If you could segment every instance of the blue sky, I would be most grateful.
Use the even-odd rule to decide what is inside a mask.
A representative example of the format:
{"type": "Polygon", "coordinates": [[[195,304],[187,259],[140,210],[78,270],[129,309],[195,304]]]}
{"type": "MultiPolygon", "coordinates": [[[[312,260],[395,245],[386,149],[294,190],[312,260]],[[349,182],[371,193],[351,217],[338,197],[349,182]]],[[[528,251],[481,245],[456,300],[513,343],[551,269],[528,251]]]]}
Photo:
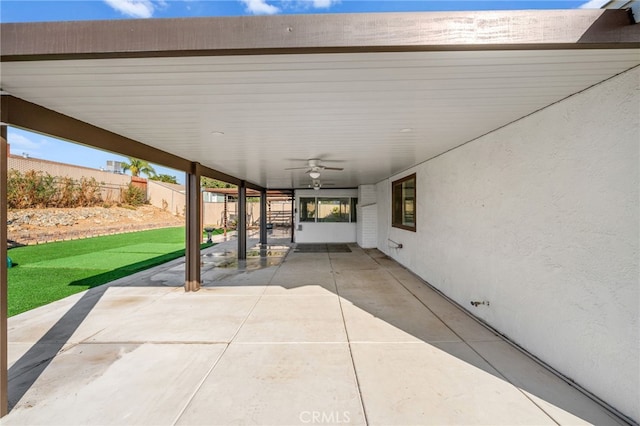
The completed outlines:
{"type": "MultiPolygon", "coordinates": [[[[484,10],[568,9],[577,8],[585,4],[587,0],[527,0],[511,1],[501,0],[443,1],[421,0],[406,1],[328,0],[123,0],[76,0],[72,1],[0,0],[0,22],[27,22],[50,21],[166,18],[175,17],[232,16],[266,14],[354,13],[362,12],[484,10]]],[[[9,128],[8,136],[12,154],[21,155],[25,153],[33,157],[97,168],[104,167],[107,160],[125,160],[122,156],[93,149],[17,129],[9,128]]],[[[156,172],[176,176],[180,182],[184,181],[184,173],[158,166],[156,172]]]]}
{"type": "Polygon", "coordinates": [[[336,13],[407,11],[529,9],[554,9],[577,8],[587,0],[492,0],[488,1],[476,0],[417,0],[405,1],[381,0],[377,1],[357,0],[94,0],[88,1],[76,0],[72,1],[34,0],[1,0],[0,5],[0,18],[2,22],[18,22],[139,18],[157,18],[207,16],[234,16],[255,14],[336,13]]]}

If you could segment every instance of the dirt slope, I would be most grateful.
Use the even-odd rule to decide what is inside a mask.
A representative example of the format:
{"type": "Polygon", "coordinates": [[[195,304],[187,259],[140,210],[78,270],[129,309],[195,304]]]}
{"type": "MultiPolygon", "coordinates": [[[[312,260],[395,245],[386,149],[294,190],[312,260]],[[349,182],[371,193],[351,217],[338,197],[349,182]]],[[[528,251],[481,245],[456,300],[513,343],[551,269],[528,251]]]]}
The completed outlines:
{"type": "Polygon", "coordinates": [[[41,209],[8,210],[8,237],[11,244],[31,244],[88,237],[164,227],[179,226],[184,226],[186,220],[181,216],[176,216],[171,213],[149,205],[145,205],[135,209],[120,207],[105,208],[101,207],[62,209],[55,208],[41,209]]]}

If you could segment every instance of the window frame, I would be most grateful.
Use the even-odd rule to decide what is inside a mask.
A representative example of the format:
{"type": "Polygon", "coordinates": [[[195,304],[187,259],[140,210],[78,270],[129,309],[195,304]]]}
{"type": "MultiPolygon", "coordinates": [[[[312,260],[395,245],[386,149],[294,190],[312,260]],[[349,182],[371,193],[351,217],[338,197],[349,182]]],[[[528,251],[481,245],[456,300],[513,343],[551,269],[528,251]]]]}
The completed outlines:
{"type": "MultiPolygon", "coordinates": [[[[300,197],[299,202],[298,221],[301,223],[317,223],[317,197],[313,197],[307,196],[309,197],[300,197]],[[303,208],[303,200],[310,200],[313,199],[313,217],[311,221],[310,219],[308,209],[303,208]],[[307,215],[304,219],[302,215],[303,214],[303,210],[307,213],[307,215]]],[[[304,202],[305,205],[308,205],[308,202],[304,202]]]]}
{"type": "Polygon", "coordinates": [[[316,199],[316,204],[318,212],[316,219],[316,223],[350,223],[350,218],[351,214],[350,210],[351,202],[351,197],[339,197],[321,196],[317,196],[316,199]],[[327,220],[328,216],[320,217],[321,205],[330,206],[336,204],[323,204],[323,201],[327,202],[330,201],[337,201],[338,215],[335,217],[339,220],[327,220]],[[342,213],[342,207],[345,206],[350,211],[347,213],[342,213]],[[346,203],[342,201],[346,199],[346,203]]]}
{"type": "Polygon", "coordinates": [[[298,197],[298,208],[297,219],[299,223],[324,223],[328,224],[347,223],[357,223],[357,212],[355,211],[358,201],[358,196],[340,196],[318,195],[316,196],[302,196],[298,197]],[[340,204],[345,206],[350,209],[349,213],[345,213],[347,220],[335,221],[329,221],[319,220],[319,199],[348,199],[349,201],[345,204],[340,204]],[[313,220],[302,220],[302,199],[315,199],[315,211],[313,220]]]}
{"type": "Polygon", "coordinates": [[[414,173],[392,182],[391,187],[391,219],[392,227],[414,232],[416,232],[417,226],[417,182],[416,173],[414,173]],[[413,226],[407,225],[403,223],[403,206],[406,202],[406,199],[401,192],[398,197],[397,191],[401,191],[404,183],[411,180],[415,181],[414,182],[413,207],[413,213],[414,219],[413,226]],[[396,202],[397,199],[401,199],[401,206],[397,209],[396,202]]]}

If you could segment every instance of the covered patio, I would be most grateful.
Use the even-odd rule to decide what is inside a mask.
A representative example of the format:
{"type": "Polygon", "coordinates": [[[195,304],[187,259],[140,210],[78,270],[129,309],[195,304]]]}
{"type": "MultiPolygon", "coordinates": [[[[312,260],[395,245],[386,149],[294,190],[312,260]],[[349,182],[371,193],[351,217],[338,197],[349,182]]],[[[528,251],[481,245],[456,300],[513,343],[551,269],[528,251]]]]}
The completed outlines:
{"type": "MultiPolygon", "coordinates": [[[[629,9],[248,17],[1,24],[0,200],[6,198],[6,126],[17,127],[164,165],[186,173],[186,246],[185,262],[138,275],[11,319],[7,326],[6,246],[0,244],[0,415],[16,405],[7,422],[114,423],[346,423],[400,424],[415,423],[613,423],[638,421],[637,336],[638,165],[638,84],[640,29],[629,9]],[[258,252],[267,248],[266,191],[285,190],[307,195],[319,189],[310,210],[330,194],[329,184],[352,210],[343,217],[363,245],[348,240],[351,252],[289,253],[280,264],[258,263],[259,269],[248,271],[253,243],[247,236],[246,191],[255,189],[262,199],[258,252]],[[238,236],[231,251],[240,268],[231,274],[201,253],[201,176],[238,185],[238,236]],[[393,208],[407,200],[391,195],[396,182],[412,182],[411,226],[398,226],[393,208]],[[543,367],[479,323],[487,322],[550,367],[543,367]],[[350,213],[367,206],[367,222],[350,213]],[[558,377],[575,380],[574,388],[558,377]]],[[[6,240],[6,209],[0,209],[0,239],[6,240]]],[[[309,220],[295,209],[295,220],[309,220]]]]}
{"type": "Polygon", "coordinates": [[[299,253],[285,238],[269,248],[270,256],[249,256],[246,262],[219,267],[221,258],[235,259],[235,240],[215,246],[203,253],[203,288],[197,293],[183,292],[184,260],[178,260],[9,319],[9,395],[12,412],[2,420],[7,425],[63,424],[67,425],[112,424],[186,425],[271,424],[506,424],[581,424],[616,425],[625,423],[471,317],[397,263],[375,250],[364,250],[349,244],[350,252],[299,253]]]}

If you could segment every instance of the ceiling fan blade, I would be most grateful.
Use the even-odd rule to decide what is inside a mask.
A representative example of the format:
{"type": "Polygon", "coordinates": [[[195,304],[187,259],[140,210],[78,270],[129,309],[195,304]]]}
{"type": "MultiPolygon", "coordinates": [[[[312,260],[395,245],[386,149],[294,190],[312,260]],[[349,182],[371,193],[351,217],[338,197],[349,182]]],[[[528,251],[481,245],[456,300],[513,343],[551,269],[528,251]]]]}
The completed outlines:
{"type": "Polygon", "coordinates": [[[345,169],[343,168],[333,167],[329,167],[323,166],[322,168],[325,170],[332,170],[341,171],[345,169]]]}
{"type": "Polygon", "coordinates": [[[300,167],[286,168],[283,170],[297,170],[306,169],[309,167],[307,166],[303,166],[305,167],[300,167]]]}

